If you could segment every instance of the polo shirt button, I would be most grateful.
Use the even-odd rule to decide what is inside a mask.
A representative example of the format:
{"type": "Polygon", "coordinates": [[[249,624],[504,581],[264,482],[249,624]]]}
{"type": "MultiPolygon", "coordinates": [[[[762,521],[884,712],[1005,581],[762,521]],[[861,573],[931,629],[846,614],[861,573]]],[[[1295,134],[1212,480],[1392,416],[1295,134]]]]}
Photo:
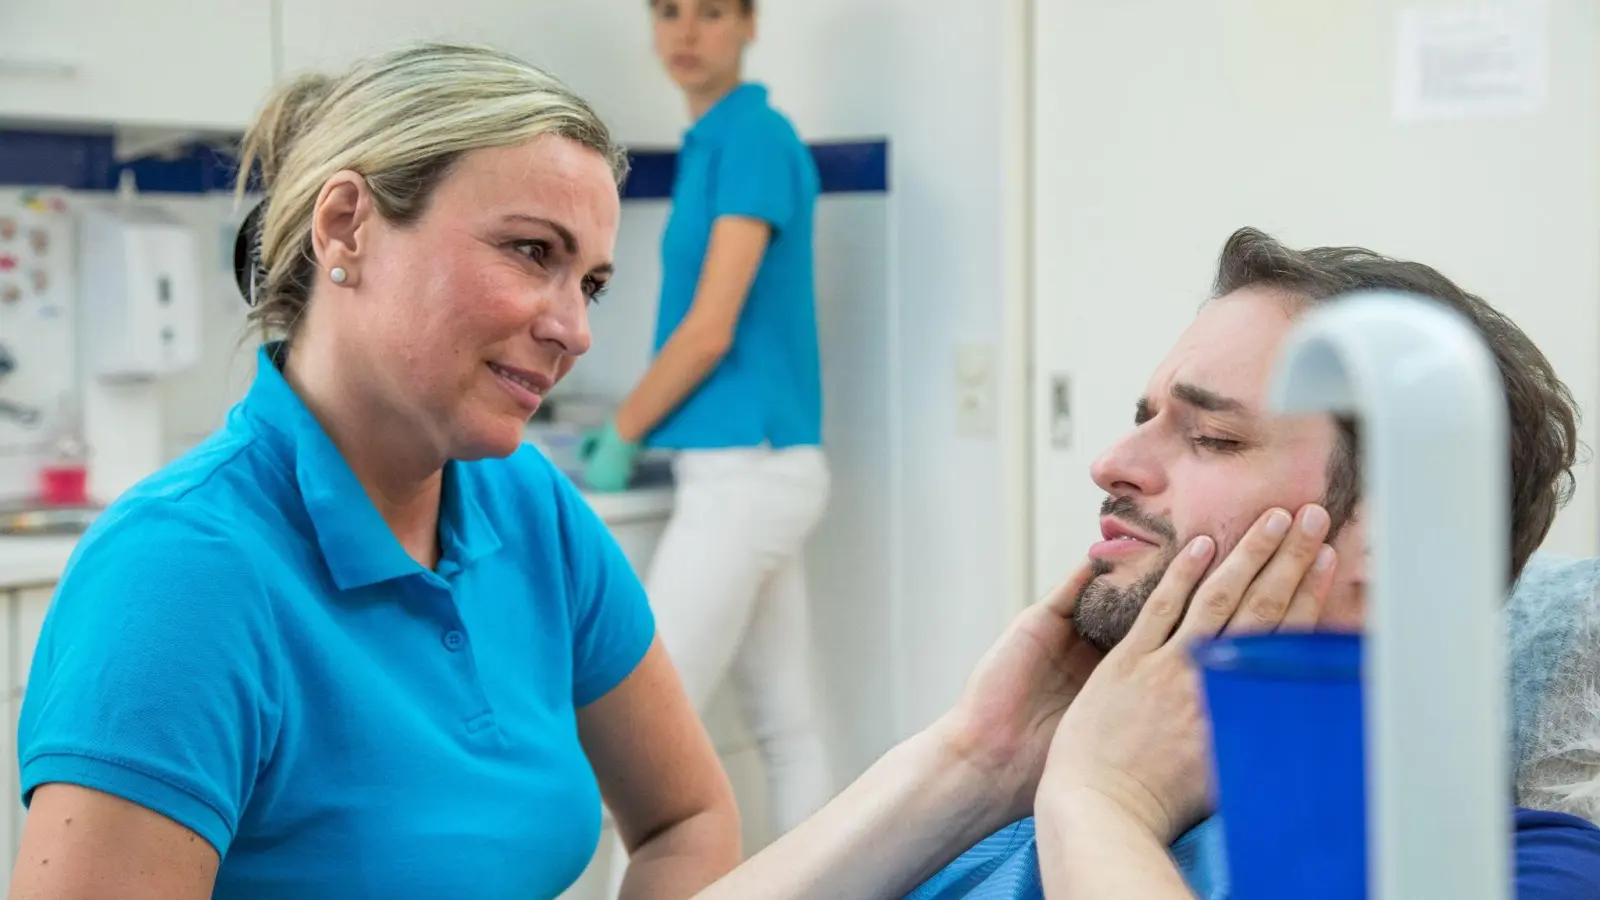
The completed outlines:
{"type": "Polygon", "coordinates": [[[460,630],[448,630],[443,636],[443,643],[445,648],[452,652],[459,651],[465,643],[465,636],[460,630]]]}

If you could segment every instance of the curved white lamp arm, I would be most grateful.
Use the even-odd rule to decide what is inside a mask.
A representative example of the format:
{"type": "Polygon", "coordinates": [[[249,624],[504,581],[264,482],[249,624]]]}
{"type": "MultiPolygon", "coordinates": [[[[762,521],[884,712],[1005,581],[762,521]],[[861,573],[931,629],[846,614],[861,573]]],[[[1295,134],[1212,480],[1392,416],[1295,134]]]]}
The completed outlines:
{"type": "Polygon", "coordinates": [[[1372,900],[1508,900],[1511,892],[1505,666],[1500,611],[1507,585],[1509,474],[1505,396],[1492,356],[1470,323],[1438,304],[1400,293],[1361,293],[1315,309],[1297,325],[1279,362],[1270,399],[1277,412],[1353,414],[1360,421],[1368,535],[1372,547],[1366,630],[1369,886],[1372,900]]]}

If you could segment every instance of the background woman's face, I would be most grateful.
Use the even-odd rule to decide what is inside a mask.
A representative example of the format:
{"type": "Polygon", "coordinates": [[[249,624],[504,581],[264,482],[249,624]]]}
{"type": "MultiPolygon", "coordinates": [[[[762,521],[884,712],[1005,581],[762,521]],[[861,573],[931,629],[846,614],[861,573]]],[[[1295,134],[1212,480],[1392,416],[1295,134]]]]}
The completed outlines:
{"type": "Polygon", "coordinates": [[[652,8],[655,50],[670,76],[688,94],[730,90],[739,80],[741,59],[745,47],[755,36],[755,16],[744,13],[740,0],[656,0],[652,8]]]}

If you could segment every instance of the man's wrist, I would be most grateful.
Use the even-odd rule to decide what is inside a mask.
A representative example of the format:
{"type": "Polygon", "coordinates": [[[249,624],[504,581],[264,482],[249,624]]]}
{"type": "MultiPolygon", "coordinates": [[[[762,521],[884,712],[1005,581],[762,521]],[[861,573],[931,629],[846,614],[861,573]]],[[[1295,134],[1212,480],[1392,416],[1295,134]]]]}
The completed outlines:
{"type": "Polygon", "coordinates": [[[1128,786],[1107,787],[1080,782],[1061,783],[1060,779],[1047,779],[1041,782],[1034,804],[1035,814],[1041,829],[1048,827],[1062,831],[1113,824],[1133,830],[1164,846],[1174,839],[1169,816],[1152,797],[1140,797],[1142,789],[1128,786]]]}

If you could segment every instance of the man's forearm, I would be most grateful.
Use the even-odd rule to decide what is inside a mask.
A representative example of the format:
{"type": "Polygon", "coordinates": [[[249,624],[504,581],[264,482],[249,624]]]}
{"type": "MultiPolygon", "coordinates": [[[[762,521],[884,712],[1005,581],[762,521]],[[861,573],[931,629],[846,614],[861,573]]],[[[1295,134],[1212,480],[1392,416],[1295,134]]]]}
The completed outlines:
{"type": "Polygon", "coordinates": [[[1193,896],[1165,846],[1154,834],[1108,799],[1091,791],[1078,791],[1069,796],[1041,796],[1035,811],[1038,845],[1045,895],[1050,900],[1095,900],[1112,897],[1134,900],[1193,900],[1193,896]]]}
{"type": "Polygon", "coordinates": [[[726,836],[737,831],[737,816],[713,812],[694,816],[678,823],[645,841],[630,856],[627,873],[620,895],[621,900],[636,898],[655,900],[671,900],[694,897],[701,890],[732,869],[739,861],[739,842],[726,836]]]}
{"type": "Polygon", "coordinates": [[[852,785],[813,816],[701,894],[696,900],[834,900],[838,898],[901,898],[955,857],[1005,824],[1004,789],[988,774],[960,757],[935,731],[927,731],[894,748],[852,785]]]}

